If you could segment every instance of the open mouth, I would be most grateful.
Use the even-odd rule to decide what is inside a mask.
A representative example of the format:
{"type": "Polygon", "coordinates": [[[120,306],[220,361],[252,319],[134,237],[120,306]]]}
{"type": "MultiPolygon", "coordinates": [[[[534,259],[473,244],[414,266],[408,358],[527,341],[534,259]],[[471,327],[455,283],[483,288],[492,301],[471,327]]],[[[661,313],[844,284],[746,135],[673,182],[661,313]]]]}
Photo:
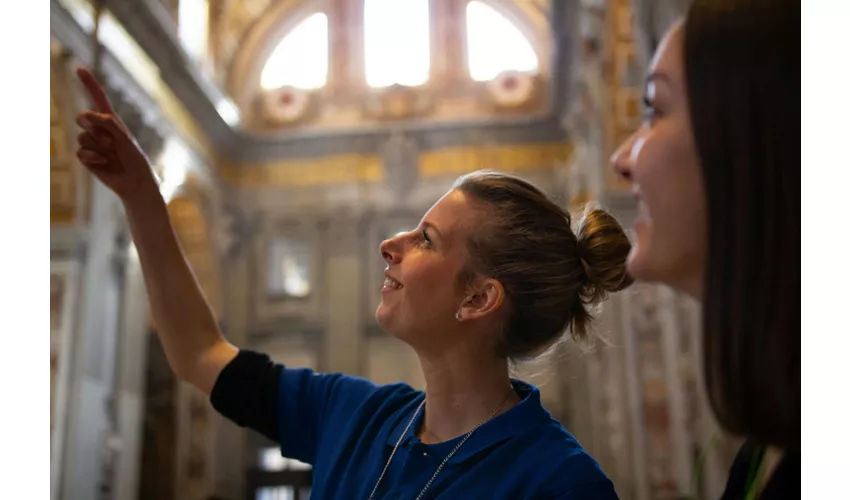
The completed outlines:
{"type": "Polygon", "coordinates": [[[389,276],[386,276],[383,284],[383,288],[386,289],[399,289],[403,288],[403,285],[389,276]]]}

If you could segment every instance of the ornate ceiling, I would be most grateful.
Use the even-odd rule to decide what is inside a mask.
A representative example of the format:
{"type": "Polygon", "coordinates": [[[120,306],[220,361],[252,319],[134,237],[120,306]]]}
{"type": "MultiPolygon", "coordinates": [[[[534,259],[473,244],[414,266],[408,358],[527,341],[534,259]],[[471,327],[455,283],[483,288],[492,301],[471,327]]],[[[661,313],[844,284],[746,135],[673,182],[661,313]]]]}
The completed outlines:
{"type": "MultiPolygon", "coordinates": [[[[145,2],[134,0],[110,0],[108,9],[158,69],[158,77],[193,117],[217,154],[239,161],[263,161],[267,159],[313,155],[320,141],[324,150],[352,152],[372,151],[390,131],[402,127],[430,147],[500,142],[506,137],[531,137],[536,140],[561,140],[560,116],[568,87],[571,57],[562,50],[575,46],[575,31],[568,20],[576,17],[569,12],[577,8],[579,1],[561,3],[548,0],[482,0],[509,13],[512,21],[523,27],[523,33],[531,39],[542,65],[547,64],[540,87],[545,89],[536,108],[495,119],[484,115],[445,119],[439,112],[430,116],[439,123],[417,124],[415,120],[387,125],[373,120],[355,128],[318,130],[298,127],[264,133],[246,125],[243,114],[233,122],[222,111],[238,87],[240,77],[252,73],[239,68],[240,56],[253,53],[256,65],[256,53],[276,44],[289,28],[311,10],[338,11],[362,6],[361,0],[209,0],[210,60],[207,64],[195,64],[181,43],[177,30],[178,0],[156,0],[145,2]],[[542,50],[535,42],[547,44],[542,50]]],[[[51,0],[51,28],[64,32],[60,37],[76,51],[85,55],[87,42],[80,37],[64,10],[64,0],[51,0]]],[[[451,13],[462,12],[468,0],[430,0],[433,17],[452,20],[451,13]]],[[[316,99],[324,106],[327,101],[324,93],[316,99]]],[[[363,16],[355,11],[350,17],[355,20],[363,16]]],[[[183,0],[187,5],[205,0],[183,0]]],[[[433,102],[445,101],[443,95],[433,102]]],[[[432,27],[447,24],[433,22],[432,27]]],[[[329,31],[335,33],[330,22],[329,31]]]]}
{"type": "MultiPolygon", "coordinates": [[[[331,32],[354,31],[362,21],[364,0],[212,0],[210,22],[212,37],[210,44],[213,53],[216,81],[243,108],[245,103],[244,86],[255,87],[258,69],[257,65],[262,63],[283,35],[302,19],[310,11],[333,12],[329,28],[331,32]]],[[[552,28],[549,21],[548,0],[499,0],[491,4],[498,4],[499,10],[507,12],[537,40],[536,48],[544,57],[553,52],[548,44],[552,28]]],[[[450,19],[462,13],[468,0],[430,0],[433,15],[450,19]]],[[[339,38],[338,42],[352,44],[358,41],[356,36],[339,38]]]]}
{"type": "MultiPolygon", "coordinates": [[[[275,25],[286,22],[286,17],[308,7],[329,6],[333,3],[341,4],[338,0],[211,0],[212,25],[216,27],[214,45],[217,49],[217,66],[228,68],[241,43],[247,41],[252,34],[256,36],[267,30],[273,30],[275,25]]],[[[526,16],[539,28],[546,30],[546,20],[549,8],[549,0],[499,0],[503,3],[509,3],[526,16]]],[[[459,3],[464,0],[436,0],[445,3],[459,3]]],[[[356,0],[342,0],[349,4],[356,3],[356,0]]]]}

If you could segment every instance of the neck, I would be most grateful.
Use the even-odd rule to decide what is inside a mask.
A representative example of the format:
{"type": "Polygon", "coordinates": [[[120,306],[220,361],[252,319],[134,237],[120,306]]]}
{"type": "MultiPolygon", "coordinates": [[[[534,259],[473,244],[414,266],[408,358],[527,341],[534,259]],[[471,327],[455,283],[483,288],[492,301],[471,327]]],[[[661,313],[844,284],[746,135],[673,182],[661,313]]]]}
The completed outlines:
{"type": "Polygon", "coordinates": [[[505,403],[493,417],[508,410],[521,400],[511,388],[507,361],[480,355],[481,349],[471,349],[462,351],[454,351],[433,356],[419,355],[426,384],[426,395],[425,412],[420,439],[427,444],[446,441],[463,435],[472,430],[498,408],[500,404],[505,403]]]}

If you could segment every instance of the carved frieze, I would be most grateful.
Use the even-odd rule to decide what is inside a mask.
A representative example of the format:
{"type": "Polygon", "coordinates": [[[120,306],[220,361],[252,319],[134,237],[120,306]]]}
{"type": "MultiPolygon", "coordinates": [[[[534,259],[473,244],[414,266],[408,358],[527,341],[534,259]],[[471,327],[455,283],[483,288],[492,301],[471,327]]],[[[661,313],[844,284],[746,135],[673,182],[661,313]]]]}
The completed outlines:
{"type": "Polygon", "coordinates": [[[427,114],[435,102],[429,92],[419,87],[409,87],[401,85],[393,85],[382,89],[373,89],[367,94],[362,102],[362,110],[365,117],[380,120],[397,120],[406,119],[427,114]]]}

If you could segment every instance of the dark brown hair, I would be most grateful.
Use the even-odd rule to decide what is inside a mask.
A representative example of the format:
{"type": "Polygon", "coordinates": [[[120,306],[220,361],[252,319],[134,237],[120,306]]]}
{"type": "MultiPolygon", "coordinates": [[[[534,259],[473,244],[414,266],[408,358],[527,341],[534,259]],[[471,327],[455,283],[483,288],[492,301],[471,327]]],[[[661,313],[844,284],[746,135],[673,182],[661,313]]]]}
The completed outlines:
{"type": "Polygon", "coordinates": [[[631,245],[619,223],[609,214],[600,208],[588,206],[573,233],[570,214],[529,183],[512,175],[490,171],[479,171],[458,178],[455,188],[474,199],[486,204],[486,216],[468,242],[470,261],[469,277],[475,274],[499,280],[505,290],[509,312],[497,349],[499,355],[516,360],[531,357],[550,347],[568,330],[575,340],[584,340],[592,318],[589,307],[605,299],[608,293],[623,289],[633,281],[626,273],[625,264],[631,245]]]}
{"type": "Polygon", "coordinates": [[[684,65],[692,128],[703,174],[708,209],[708,247],[703,316],[704,368],[709,399],[717,417],[725,429],[763,443],[799,451],[800,427],[800,209],[799,174],[800,118],[799,1],[773,0],[695,0],[688,11],[684,28],[684,65]]]}

